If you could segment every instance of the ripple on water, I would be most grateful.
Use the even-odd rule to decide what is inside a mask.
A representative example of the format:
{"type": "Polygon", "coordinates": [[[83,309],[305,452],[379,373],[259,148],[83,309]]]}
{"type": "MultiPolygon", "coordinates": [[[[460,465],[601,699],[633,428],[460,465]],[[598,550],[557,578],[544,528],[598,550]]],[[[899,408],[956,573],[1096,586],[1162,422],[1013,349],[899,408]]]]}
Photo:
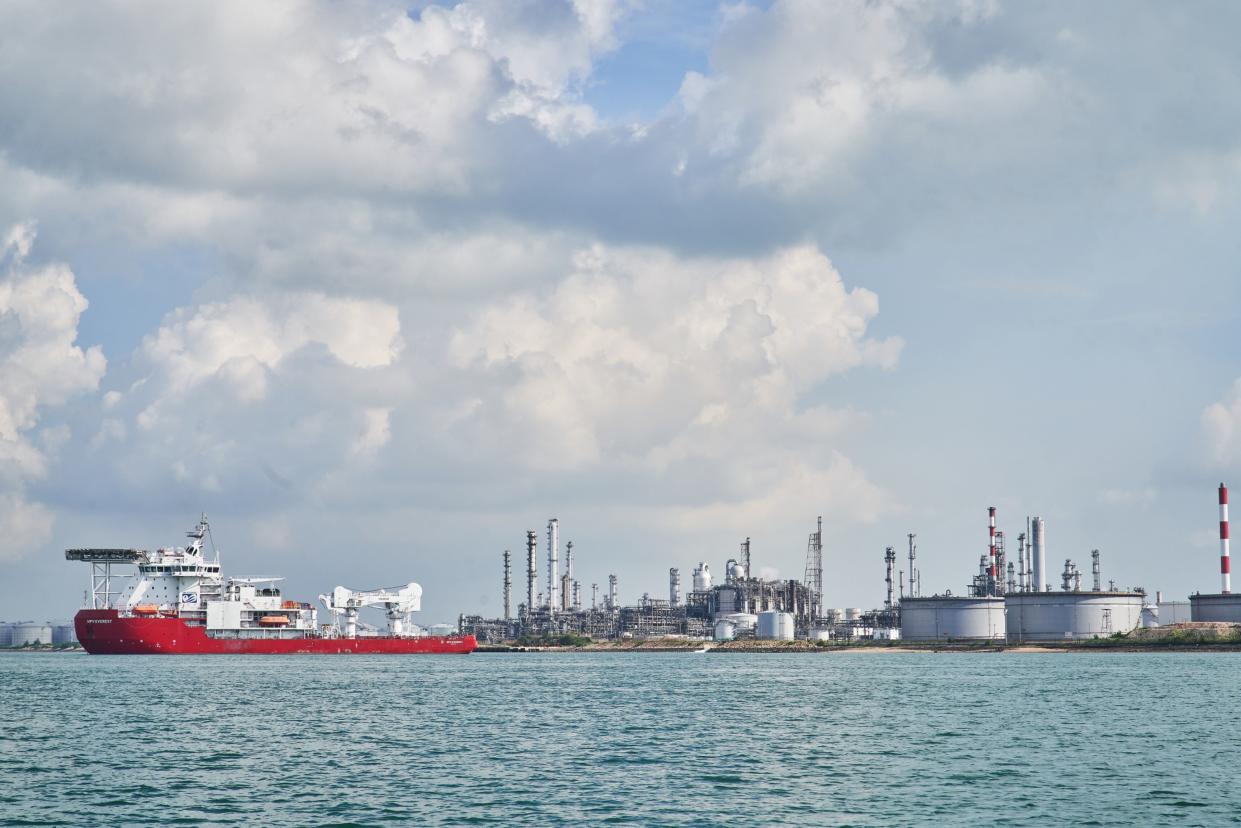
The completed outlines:
{"type": "Polygon", "coordinates": [[[10,702],[0,722],[0,825],[143,826],[664,825],[668,826],[873,825],[1169,825],[1234,823],[1231,776],[1241,760],[1241,743],[1216,737],[1216,722],[1239,719],[1236,660],[1220,654],[969,655],[884,653],[865,658],[733,656],[703,658],[690,654],[489,655],[466,658],[118,657],[0,655],[0,699],[10,702]]]}

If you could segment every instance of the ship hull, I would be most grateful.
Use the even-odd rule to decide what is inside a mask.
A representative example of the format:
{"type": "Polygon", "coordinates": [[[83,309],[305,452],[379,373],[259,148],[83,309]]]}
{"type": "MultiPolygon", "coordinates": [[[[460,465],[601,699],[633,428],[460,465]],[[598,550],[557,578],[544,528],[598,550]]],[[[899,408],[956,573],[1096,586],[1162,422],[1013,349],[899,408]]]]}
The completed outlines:
{"type": "Polygon", "coordinates": [[[298,637],[294,638],[220,638],[209,636],[204,628],[186,624],[178,618],[158,617],[122,617],[117,610],[81,610],[75,617],[75,628],[79,642],[89,654],[449,654],[468,654],[478,647],[475,636],[433,636],[410,638],[385,636],[353,638],[298,637]]]}

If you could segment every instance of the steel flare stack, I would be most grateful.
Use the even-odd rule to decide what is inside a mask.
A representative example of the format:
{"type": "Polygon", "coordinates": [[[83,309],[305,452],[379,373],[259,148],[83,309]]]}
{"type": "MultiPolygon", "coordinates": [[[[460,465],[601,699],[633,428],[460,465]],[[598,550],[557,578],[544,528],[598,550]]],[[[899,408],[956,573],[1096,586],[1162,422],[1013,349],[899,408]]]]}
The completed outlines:
{"type": "Polygon", "coordinates": [[[281,578],[223,578],[218,555],[207,561],[202,542],[210,535],[206,516],[186,535],[192,540],[188,546],[147,550],[120,548],[66,549],[66,559],[92,564],[91,606],[78,612],[75,618],[76,637],[90,654],[468,654],[477,648],[475,635],[426,635],[411,622],[412,613],[420,611],[422,588],[417,584],[361,592],[337,586],[330,595],[319,595],[333,622],[320,625],[317,610],[312,604],[283,598],[276,584],[281,578]],[[384,632],[359,620],[358,613],[363,608],[382,609],[389,625],[384,632]],[[136,566],[136,576],[114,573],[115,566],[136,566]],[[133,581],[123,589],[118,585],[125,580],[133,581]]]}

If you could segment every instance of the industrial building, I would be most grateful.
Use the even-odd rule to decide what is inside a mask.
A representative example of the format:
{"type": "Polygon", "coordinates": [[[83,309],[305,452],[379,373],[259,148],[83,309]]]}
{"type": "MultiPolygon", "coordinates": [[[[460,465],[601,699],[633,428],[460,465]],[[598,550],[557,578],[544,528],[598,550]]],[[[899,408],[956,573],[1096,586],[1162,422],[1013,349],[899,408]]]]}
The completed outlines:
{"type": "Polygon", "coordinates": [[[0,647],[49,646],[71,645],[77,642],[76,633],[72,623],[62,622],[25,622],[0,623],[0,647]]]}
{"type": "Polygon", "coordinates": [[[905,597],[900,605],[901,639],[913,641],[984,640],[1005,640],[1006,634],[1005,601],[1002,597],[937,595],[925,597],[905,597]]]}
{"type": "Polygon", "coordinates": [[[590,605],[582,606],[583,585],[573,576],[575,550],[571,541],[563,547],[564,572],[560,570],[559,520],[549,520],[546,533],[546,579],[556,587],[539,591],[538,540],[533,529],[526,533],[526,600],[512,608],[512,555],[507,549],[502,556],[503,617],[491,619],[473,615],[459,617],[459,629],[486,644],[573,634],[599,640],[677,636],[698,639],[752,637],[777,639],[837,637],[846,639],[872,635],[879,628],[889,637],[899,637],[896,605],[891,599],[891,572],[889,567],[889,601],[884,610],[836,612],[834,617],[823,607],[822,518],[808,537],[804,580],[759,578],[753,574],[751,539],[744,539],[736,556],[724,561],[722,581],[716,582],[709,562],[699,561],[693,570],[688,592],[684,591],[679,567],[669,568],[668,598],[656,598],[645,592],[636,603],[621,604],[617,575],[609,575],[605,594],[600,601],[598,583],[590,583],[590,605]]]}
{"type": "MultiPolygon", "coordinates": [[[[638,601],[622,604],[616,574],[610,575],[601,601],[598,583],[590,584],[590,606],[582,606],[582,585],[574,576],[575,549],[571,541],[561,549],[558,519],[548,521],[546,537],[546,590],[539,591],[538,540],[534,530],[526,532],[526,600],[512,609],[511,552],[503,552],[503,617],[461,616],[459,630],[491,643],[573,634],[599,640],[672,636],[722,640],[750,637],[774,639],[1046,642],[1106,637],[1160,624],[1160,600],[1150,601],[1142,587],[1124,588],[1102,578],[1100,550],[1091,550],[1090,585],[1083,584],[1087,572],[1071,559],[1065,559],[1057,584],[1048,563],[1047,524],[1043,517],[1029,516],[1017,538],[1015,560],[1010,557],[1005,532],[997,526],[997,509],[989,506],[987,547],[963,594],[923,595],[915,534],[908,534],[908,569],[897,572],[897,550],[888,546],[884,552],[886,599],[880,609],[826,609],[823,602],[822,518],[808,538],[804,579],[765,579],[754,575],[750,538],[724,563],[719,580],[706,560],[694,566],[688,591],[683,588],[680,567],[670,567],[667,599],[644,593],[638,601]]],[[[1232,596],[1228,583],[1227,489],[1220,484],[1222,593],[1215,595],[1194,595],[1187,604],[1167,603],[1165,624],[1184,615],[1187,606],[1194,620],[1223,620],[1241,623],[1241,596],[1232,596]]]]}
{"type": "Polygon", "coordinates": [[[1140,625],[1145,596],[1141,593],[1100,591],[1096,592],[1064,592],[1018,593],[1005,596],[1009,641],[1053,641],[1103,637],[1132,631],[1140,625]]]}
{"type": "Polygon", "coordinates": [[[988,552],[980,558],[978,571],[969,584],[967,596],[912,596],[903,598],[900,607],[902,637],[907,640],[956,640],[1059,641],[1103,637],[1130,632],[1143,623],[1144,608],[1148,626],[1157,623],[1157,610],[1146,602],[1146,593],[1141,589],[1119,590],[1114,582],[1103,585],[1099,549],[1091,551],[1091,589],[1082,590],[1083,573],[1071,559],[1065,559],[1059,590],[1053,590],[1047,568],[1046,521],[1038,516],[1026,518],[1026,530],[1018,535],[1017,561],[1008,561],[1004,533],[996,528],[996,507],[988,507],[988,552]]]}

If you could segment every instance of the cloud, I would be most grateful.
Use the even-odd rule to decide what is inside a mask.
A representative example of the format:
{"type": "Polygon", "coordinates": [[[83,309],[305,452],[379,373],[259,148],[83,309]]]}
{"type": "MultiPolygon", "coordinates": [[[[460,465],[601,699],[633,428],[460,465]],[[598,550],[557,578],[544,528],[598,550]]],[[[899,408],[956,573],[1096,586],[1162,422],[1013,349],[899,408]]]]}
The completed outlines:
{"type": "Polygon", "coordinates": [[[712,54],[712,74],[688,73],[679,96],[692,124],[700,160],[722,159],[740,184],[793,192],[830,185],[848,186],[858,167],[895,130],[995,128],[1014,116],[1020,117],[1048,94],[1047,80],[1034,68],[984,61],[963,72],[951,73],[941,63],[928,33],[944,21],[966,29],[989,19],[993,12],[973,3],[931,5],[859,2],[828,4],[777,2],[764,14],[747,14],[728,24],[712,54]]]}
{"type": "Polygon", "coordinates": [[[247,296],[174,311],[157,331],[145,338],[141,356],[158,371],[173,393],[183,394],[210,377],[231,378],[241,399],[249,401],[265,396],[265,376],[291,354],[312,343],[322,344],[341,363],[362,369],[391,365],[403,347],[396,307],[379,302],[304,293],[259,299],[247,296]]]}
{"type": "Polygon", "coordinates": [[[605,497],[678,530],[719,510],[737,520],[807,508],[829,496],[854,517],[877,514],[878,491],[842,452],[844,436],[865,425],[866,415],[824,402],[824,383],[857,367],[894,368],[903,342],[867,333],[880,308],[875,293],[846,285],[830,261],[814,246],[791,247],[760,258],[679,257],[658,249],[592,245],[570,258],[546,289],[515,290],[490,302],[420,319],[417,349],[406,349],[399,319],[408,312],[378,301],[310,293],[248,294],[176,310],[143,343],[130,361],[128,387],[108,393],[86,453],[99,472],[79,478],[118,480],[116,495],[138,500],[218,497],[259,510],[313,502],[395,509],[410,500],[446,507],[466,497],[474,509],[509,501],[523,491],[574,488],[573,498],[605,497]],[[668,508],[699,509],[684,520],[669,517],[668,508]]]}
{"type": "MultiPolygon", "coordinates": [[[[169,312],[161,326],[144,340],[126,368],[133,379],[123,391],[109,390],[83,464],[121,485],[113,497],[199,499],[253,506],[310,498],[336,472],[351,470],[353,459],[371,457],[388,441],[388,382],[381,377],[395,370],[403,350],[398,309],[383,302],[305,292],[273,295],[246,294],[169,312]]],[[[94,485],[84,476],[78,486],[94,485]]]]}
{"type": "Polygon", "coordinates": [[[5,526],[4,540],[0,542],[0,559],[15,558],[47,539],[53,519],[47,507],[25,500],[25,485],[48,474],[49,459],[45,451],[57,449],[67,438],[66,427],[36,432],[43,411],[64,404],[73,397],[96,389],[106,369],[106,361],[98,346],[85,350],[76,345],[78,321],[88,304],[77,288],[73,273],[63,264],[32,265],[26,262],[37,236],[33,222],[14,226],[1,234],[0,273],[0,486],[0,525],[5,526]]]}
{"type": "Polygon", "coordinates": [[[519,294],[480,310],[452,335],[447,354],[476,395],[463,400],[448,430],[470,449],[503,458],[510,468],[538,476],[568,474],[625,493],[622,498],[654,509],[693,507],[686,520],[713,520],[724,511],[737,520],[801,509],[807,500],[839,495],[864,514],[875,514],[874,488],[834,447],[858,419],[826,405],[807,405],[806,396],[832,377],[858,367],[893,368],[901,350],[901,339],[868,337],[867,327],[879,310],[877,296],[862,288],[847,288],[830,261],[812,246],[793,247],[758,259],[679,258],[658,250],[594,246],[577,255],[574,268],[552,291],[519,294]],[[766,496],[793,486],[806,496],[789,499],[766,496]]]}
{"type": "Polygon", "coordinates": [[[48,14],[36,5],[14,4],[0,12],[0,26],[9,34],[3,107],[8,111],[0,136],[12,159],[22,166],[90,179],[113,178],[209,191],[360,192],[458,192],[470,189],[489,167],[500,122],[521,120],[557,139],[591,130],[595,115],[578,99],[596,55],[615,47],[611,29],[626,10],[621,3],[522,3],[473,0],[446,8],[431,4],[412,17],[401,4],[374,3],[337,7],[287,0],[258,11],[245,2],[227,2],[172,10],[117,3],[97,4],[79,14],[48,14]],[[75,59],[50,68],[43,56],[64,50],[75,59]]]}
{"type": "Polygon", "coordinates": [[[1207,407],[1202,414],[1202,426],[1207,445],[1208,457],[1212,465],[1222,467],[1241,463],[1241,380],[1238,380],[1225,398],[1207,407]]]}

